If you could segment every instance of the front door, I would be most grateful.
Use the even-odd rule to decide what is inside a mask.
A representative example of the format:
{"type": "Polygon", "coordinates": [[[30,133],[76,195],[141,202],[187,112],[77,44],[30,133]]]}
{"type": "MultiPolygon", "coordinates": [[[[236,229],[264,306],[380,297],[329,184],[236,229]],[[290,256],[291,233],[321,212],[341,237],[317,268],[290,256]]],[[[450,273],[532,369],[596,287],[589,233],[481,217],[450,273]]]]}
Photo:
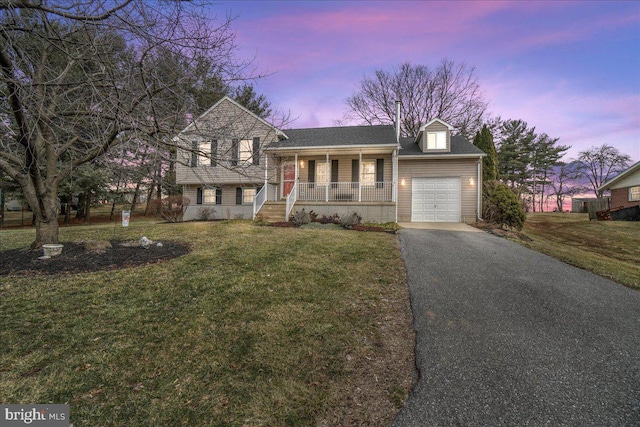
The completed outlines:
{"type": "Polygon", "coordinates": [[[288,162],[283,164],[283,198],[289,195],[295,183],[295,162],[288,162]]]}

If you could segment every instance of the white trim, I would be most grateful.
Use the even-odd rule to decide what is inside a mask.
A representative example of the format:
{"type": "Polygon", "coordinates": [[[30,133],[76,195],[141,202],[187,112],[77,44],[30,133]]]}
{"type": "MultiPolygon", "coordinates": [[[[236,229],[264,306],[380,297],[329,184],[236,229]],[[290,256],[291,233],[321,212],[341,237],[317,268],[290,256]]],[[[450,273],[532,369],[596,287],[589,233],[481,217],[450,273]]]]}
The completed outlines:
{"type": "Polygon", "coordinates": [[[427,127],[436,122],[439,122],[447,127],[450,131],[454,130],[454,127],[446,122],[438,118],[435,118],[430,121],[419,128],[419,132],[424,131],[427,127]]]}
{"type": "Polygon", "coordinates": [[[284,150],[293,151],[316,150],[323,150],[323,151],[335,149],[343,150],[356,149],[368,148],[372,150],[379,148],[400,148],[399,144],[394,143],[392,144],[371,144],[349,145],[323,146],[307,146],[301,147],[297,146],[285,147],[268,147],[264,150],[273,151],[286,151],[284,150]]]}
{"type": "Polygon", "coordinates": [[[399,155],[398,160],[426,159],[446,159],[475,158],[481,158],[486,156],[486,153],[478,154],[454,154],[444,153],[442,154],[429,154],[407,155],[399,155]]]}

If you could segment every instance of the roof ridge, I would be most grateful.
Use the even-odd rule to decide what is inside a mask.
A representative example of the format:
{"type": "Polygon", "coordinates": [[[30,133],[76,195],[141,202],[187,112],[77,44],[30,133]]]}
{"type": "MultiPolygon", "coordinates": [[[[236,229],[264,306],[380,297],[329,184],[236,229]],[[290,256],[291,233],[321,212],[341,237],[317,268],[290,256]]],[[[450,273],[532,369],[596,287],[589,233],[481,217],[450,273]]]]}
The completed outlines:
{"type": "Polygon", "coordinates": [[[329,126],[315,127],[297,128],[293,128],[283,129],[283,131],[309,130],[332,129],[358,128],[363,128],[386,127],[393,127],[393,125],[387,125],[381,124],[383,125],[360,125],[338,126],[329,126]]]}

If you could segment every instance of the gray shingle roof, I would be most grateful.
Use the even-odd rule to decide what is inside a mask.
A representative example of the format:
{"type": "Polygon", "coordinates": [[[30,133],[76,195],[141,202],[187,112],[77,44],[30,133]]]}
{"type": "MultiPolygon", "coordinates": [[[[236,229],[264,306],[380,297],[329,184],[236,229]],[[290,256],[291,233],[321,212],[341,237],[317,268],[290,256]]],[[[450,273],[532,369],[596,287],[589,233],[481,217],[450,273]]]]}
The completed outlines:
{"type": "Polygon", "coordinates": [[[400,141],[401,148],[398,154],[400,156],[425,155],[426,154],[437,156],[442,155],[442,156],[451,155],[482,155],[484,152],[469,142],[463,137],[459,135],[451,136],[451,148],[450,152],[442,152],[426,153],[421,151],[418,144],[414,142],[416,138],[401,138],[400,141]]]}
{"type": "Polygon", "coordinates": [[[359,126],[289,129],[283,131],[290,138],[274,142],[270,144],[270,148],[283,148],[339,146],[368,145],[396,144],[395,133],[393,126],[387,125],[377,125],[375,126],[359,126]]]}

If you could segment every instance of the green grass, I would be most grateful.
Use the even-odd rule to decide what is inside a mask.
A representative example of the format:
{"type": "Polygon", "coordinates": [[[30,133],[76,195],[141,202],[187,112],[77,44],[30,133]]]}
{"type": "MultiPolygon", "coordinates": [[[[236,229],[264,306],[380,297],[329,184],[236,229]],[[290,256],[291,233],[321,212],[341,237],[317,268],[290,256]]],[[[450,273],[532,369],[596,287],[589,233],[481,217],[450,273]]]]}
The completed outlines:
{"type": "MultiPolygon", "coordinates": [[[[397,356],[384,347],[383,327],[394,317],[409,319],[402,327],[410,328],[404,271],[394,236],[383,233],[260,227],[244,221],[158,224],[152,221],[135,221],[127,230],[110,224],[60,229],[61,241],[114,238],[136,239],[143,235],[155,240],[170,239],[190,242],[193,252],[183,257],[151,266],[86,274],[31,277],[0,277],[0,403],[70,403],[73,426],[196,426],[313,425],[336,410],[354,392],[349,388],[372,360],[388,357],[391,366],[397,356]]],[[[26,246],[33,240],[33,230],[1,230],[1,250],[26,246]]],[[[387,394],[380,403],[396,409],[408,388],[403,378],[387,378],[387,394]]],[[[390,412],[381,425],[390,421],[394,414],[390,412]]],[[[355,417],[354,424],[368,421],[355,417]]],[[[385,372],[372,372],[382,378],[385,372]]]]}
{"type": "Polygon", "coordinates": [[[614,221],[589,221],[587,214],[536,213],[528,215],[523,231],[528,236],[532,238],[532,242],[520,241],[523,245],[594,273],[611,279],[632,288],[640,289],[640,222],[614,221]]]}

